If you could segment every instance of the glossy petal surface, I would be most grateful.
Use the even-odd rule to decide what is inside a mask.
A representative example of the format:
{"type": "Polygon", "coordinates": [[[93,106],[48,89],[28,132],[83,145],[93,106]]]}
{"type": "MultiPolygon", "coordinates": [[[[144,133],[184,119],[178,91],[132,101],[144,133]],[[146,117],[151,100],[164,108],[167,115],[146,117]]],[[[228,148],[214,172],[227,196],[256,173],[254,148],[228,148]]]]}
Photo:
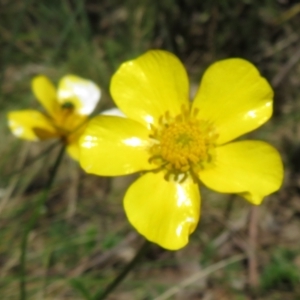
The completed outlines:
{"type": "Polygon", "coordinates": [[[280,156],[276,149],[266,143],[259,141],[242,141],[228,144],[217,148],[215,167],[212,167],[199,173],[201,181],[210,188],[216,191],[224,193],[238,193],[253,204],[258,205],[261,203],[264,197],[276,191],[280,188],[283,178],[283,168],[280,156]]]}
{"type": "Polygon", "coordinates": [[[168,111],[172,115],[176,115],[180,113],[182,104],[187,105],[189,92],[188,78],[185,70],[181,62],[172,54],[165,51],[148,51],[147,53],[134,60],[123,63],[118,70],[112,77],[110,90],[113,98],[117,105],[128,117],[140,122],[149,127],[149,123],[156,124],[158,118],[168,111]]]}
{"type": "Polygon", "coordinates": [[[234,139],[239,136],[255,129],[267,121],[270,117],[272,113],[272,104],[273,92],[267,81],[261,77],[257,69],[250,63],[242,59],[228,59],[212,64],[205,73],[202,80],[194,101],[193,106],[199,109],[199,117],[213,122],[219,135],[218,144],[222,144],[234,139]]]}
{"type": "Polygon", "coordinates": [[[57,97],[56,90],[55,86],[52,83],[46,76],[40,75],[35,77],[34,77],[32,81],[32,89],[34,94],[37,99],[47,111],[51,116],[55,116],[59,110],[59,105],[57,101],[57,97]]]}
{"type": "Polygon", "coordinates": [[[190,177],[182,184],[164,180],[164,172],[154,173],[150,172],[142,176],[130,186],[125,196],[124,205],[127,216],[130,222],[137,231],[151,241],[158,244],[164,248],[171,250],[176,250],[185,246],[188,242],[189,236],[195,229],[198,223],[200,214],[200,195],[198,187],[190,177]]]}
{"type": "Polygon", "coordinates": [[[121,110],[117,108],[110,108],[112,109],[108,109],[101,112],[100,115],[116,116],[121,117],[126,117],[124,113],[121,110]]]}
{"type": "Polygon", "coordinates": [[[154,167],[148,163],[149,156],[148,149],[149,145],[148,130],[142,125],[135,121],[120,117],[110,116],[97,116],[90,121],[80,140],[80,161],[81,165],[86,172],[106,176],[123,175],[133,173],[142,170],[148,170],[154,167]]]}
{"type": "Polygon", "coordinates": [[[46,116],[38,111],[32,110],[22,110],[20,111],[12,111],[8,113],[8,119],[9,127],[13,134],[19,138],[35,141],[33,140],[42,140],[57,137],[58,133],[49,120],[46,116]]]}
{"type": "Polygon", "coordinates": [[[101,95],[101,92],[99,88],[95,83],[90,80],[84,79],[80,77],[73,75],[66,75],[60,80],[58,88],[58,100],[62,105],[66,103],[72,103],[74,106],[77,113],[83,115],[89,115],[93,111],[99,100],[101,95]]]}

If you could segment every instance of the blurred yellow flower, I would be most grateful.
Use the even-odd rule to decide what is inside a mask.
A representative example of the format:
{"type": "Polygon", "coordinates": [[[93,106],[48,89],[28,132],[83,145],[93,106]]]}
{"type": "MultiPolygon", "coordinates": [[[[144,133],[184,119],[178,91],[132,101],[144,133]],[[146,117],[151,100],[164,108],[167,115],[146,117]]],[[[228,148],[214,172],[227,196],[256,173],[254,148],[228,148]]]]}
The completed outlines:
{"type": "Polygon", "coordinates": [[[268,83],[251,63],[242,59],[228,59],[217,62],[210,66],[204,75],[193,103],[189,102],[189,87],[187,74],[181,62],[172,54],[164,51],[150,51],[136,59],[123,63],[114,75],[111,82],[111,93],[117,105],[128,118],[100,116],[91,120],[80,140],[80,163],[87,172],[102,175],[121,175],[144,171],[144,174],[131,185],[125,195],[124,206],[128,219],[141,235],[167,249],[176,250],[186,245],[190,235],[195,229],[198,223],[200,214],[200,196],[198,184],[200,181],[213,190],[224,193],[237,193],[255,205],[259,205],[264,197],[279,189],[283,178],[283,168],[281,159],[277,151],[267,143],[260,141],[239,141],[227,143],[240,136],[255,129],[267,121],[272,113],[272,90],[268,83]],[[102,160],[97,157],[107,157],[102,160]]]}
{"type": "Polygon", "coordinates": [[[59,82],[57,91],[52,82],[46,77],[41,75],[36,77],[32,81],[32,90],[38,101],[44,106],[46,113],[42,113],[36,110],[26,110],[12,111],[8,113],[8,119],[9,127],[14,135],[20,138],[33,141],[44,140],[52,138],[60,138],[67,144],[67,151],[72,158],[78,161],[79,153],[78,139],[85,128],[88,115],[93,111],[100,98],[101,92],[98,86],[91,81],[74,75],[66,75],[59,82]]]}

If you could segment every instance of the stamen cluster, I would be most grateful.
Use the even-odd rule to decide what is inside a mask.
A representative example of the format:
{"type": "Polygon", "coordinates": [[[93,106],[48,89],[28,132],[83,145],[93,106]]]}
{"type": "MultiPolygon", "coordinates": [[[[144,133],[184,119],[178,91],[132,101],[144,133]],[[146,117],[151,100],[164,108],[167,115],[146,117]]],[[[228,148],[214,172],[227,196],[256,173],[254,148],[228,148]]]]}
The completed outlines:
{"type": "Polygon", "coordinates": [[[191,114],[188,109],[182,108],[182,113],[174,118],[173,119],[167,111],[160,119],[158,128],[152,126],[152,132],[150,136],[153,139],[154,143],[150,149],[151,155],[150,162],[158,165],[160,170],[163,168],[167,170],[166,177],[168,179],[170,175],[174,175],[176,181],[183,173],[183,181],[189,172],[194,177],[200,170],[205,168],[213,161],[215,144],[217,137],[217,135],[212,124],[204,120],[197,119],[198,110],[193,110],[191,114]]]}
{"type": "Polygon", "coordinates": [[[68,136],[77,130],[82,124],[86,118],[86,116],[82,116],[75,113],[75,108],[73,103],[71,102],[65,102],[60,108],[60,113],[55,116],[54,125],[61,134],[61,136],[66,137],[68,136]]]}

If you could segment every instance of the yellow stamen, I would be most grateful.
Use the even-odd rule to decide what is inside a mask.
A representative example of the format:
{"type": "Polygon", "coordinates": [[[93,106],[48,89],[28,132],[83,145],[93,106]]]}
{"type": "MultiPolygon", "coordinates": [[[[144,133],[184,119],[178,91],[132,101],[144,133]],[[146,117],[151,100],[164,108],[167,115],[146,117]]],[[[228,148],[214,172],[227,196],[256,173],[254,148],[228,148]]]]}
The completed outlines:
{"type": "Polygon", "coordinates": [[[53,121],[54,125],[60,133],[63,139],[72,139],[72,136],[77,135],[78,135],[79,130],[84,127],[82,125],[86,119],[86,116],[83,116],[76,113],[75,107],[74,103],[70,100],[71,101],[67,101],[62,104],[59,111],[55,117],[53,121]]]}
{"type": "Polygon", "coordinates": [[[153,145],[150,149],[151,155],[149,162],[157,165],[167,170],[165,177],[168,181],[174,174],[174,180],[179,180],[180,174],[182,174],[180,182],[186,178],[187,172],[192,173],[196,173],[208,166],[213,161],[215,144],[217,136],[213,125],[206,121],[197,119],[198,110],[195,110],[190,113],[187,108],[182,107],[182,114],[172,118],[168,112],[159,118],[159,127],[157,128],[153,127],[150,137],[155,140],[153,145]]]}

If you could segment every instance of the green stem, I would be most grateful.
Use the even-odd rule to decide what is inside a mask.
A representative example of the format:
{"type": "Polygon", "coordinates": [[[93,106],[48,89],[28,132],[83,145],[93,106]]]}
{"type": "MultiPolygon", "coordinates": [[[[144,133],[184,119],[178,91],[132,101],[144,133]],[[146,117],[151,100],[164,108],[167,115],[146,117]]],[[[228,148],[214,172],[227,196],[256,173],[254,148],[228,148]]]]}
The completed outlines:
{"type": "Polygon", "coordinates": [[[38,218],[41,208],[44,204],[47,199],[56,175],[60,164],[62,160],[65,150],[65,146],[63,146],[59,152],[49,176],[49,179],[40,198],[38,200],[34,212],[25,228],[24,233],[21,244],[20,267],[20,300],[24,300],[27,298],[26,287],[26,256],[28,240],[28,237],[38,218]]]}
{"type": "Polygon", "coordinates": [[[134,257],[125,267],[121,272],[106,288],[103,292],[101,291],[97,292],[95,296],[94,295],[94,300],[102,300],[106,299],[109,294],[116,289],[116,288],[125,278],[139,260],[145,253],[149,247],[150,243],[149,241],[145,240],[141,247],[138,251],[134,257]]]}
{"type": "Polygon", "coordinates": [[[227,203],[224,214],[224,218],[225,220],[229,219],[229,217],[231,213],[234,203],[235,197],[235,195],[231,195],[227,202],[227,203]]]}

